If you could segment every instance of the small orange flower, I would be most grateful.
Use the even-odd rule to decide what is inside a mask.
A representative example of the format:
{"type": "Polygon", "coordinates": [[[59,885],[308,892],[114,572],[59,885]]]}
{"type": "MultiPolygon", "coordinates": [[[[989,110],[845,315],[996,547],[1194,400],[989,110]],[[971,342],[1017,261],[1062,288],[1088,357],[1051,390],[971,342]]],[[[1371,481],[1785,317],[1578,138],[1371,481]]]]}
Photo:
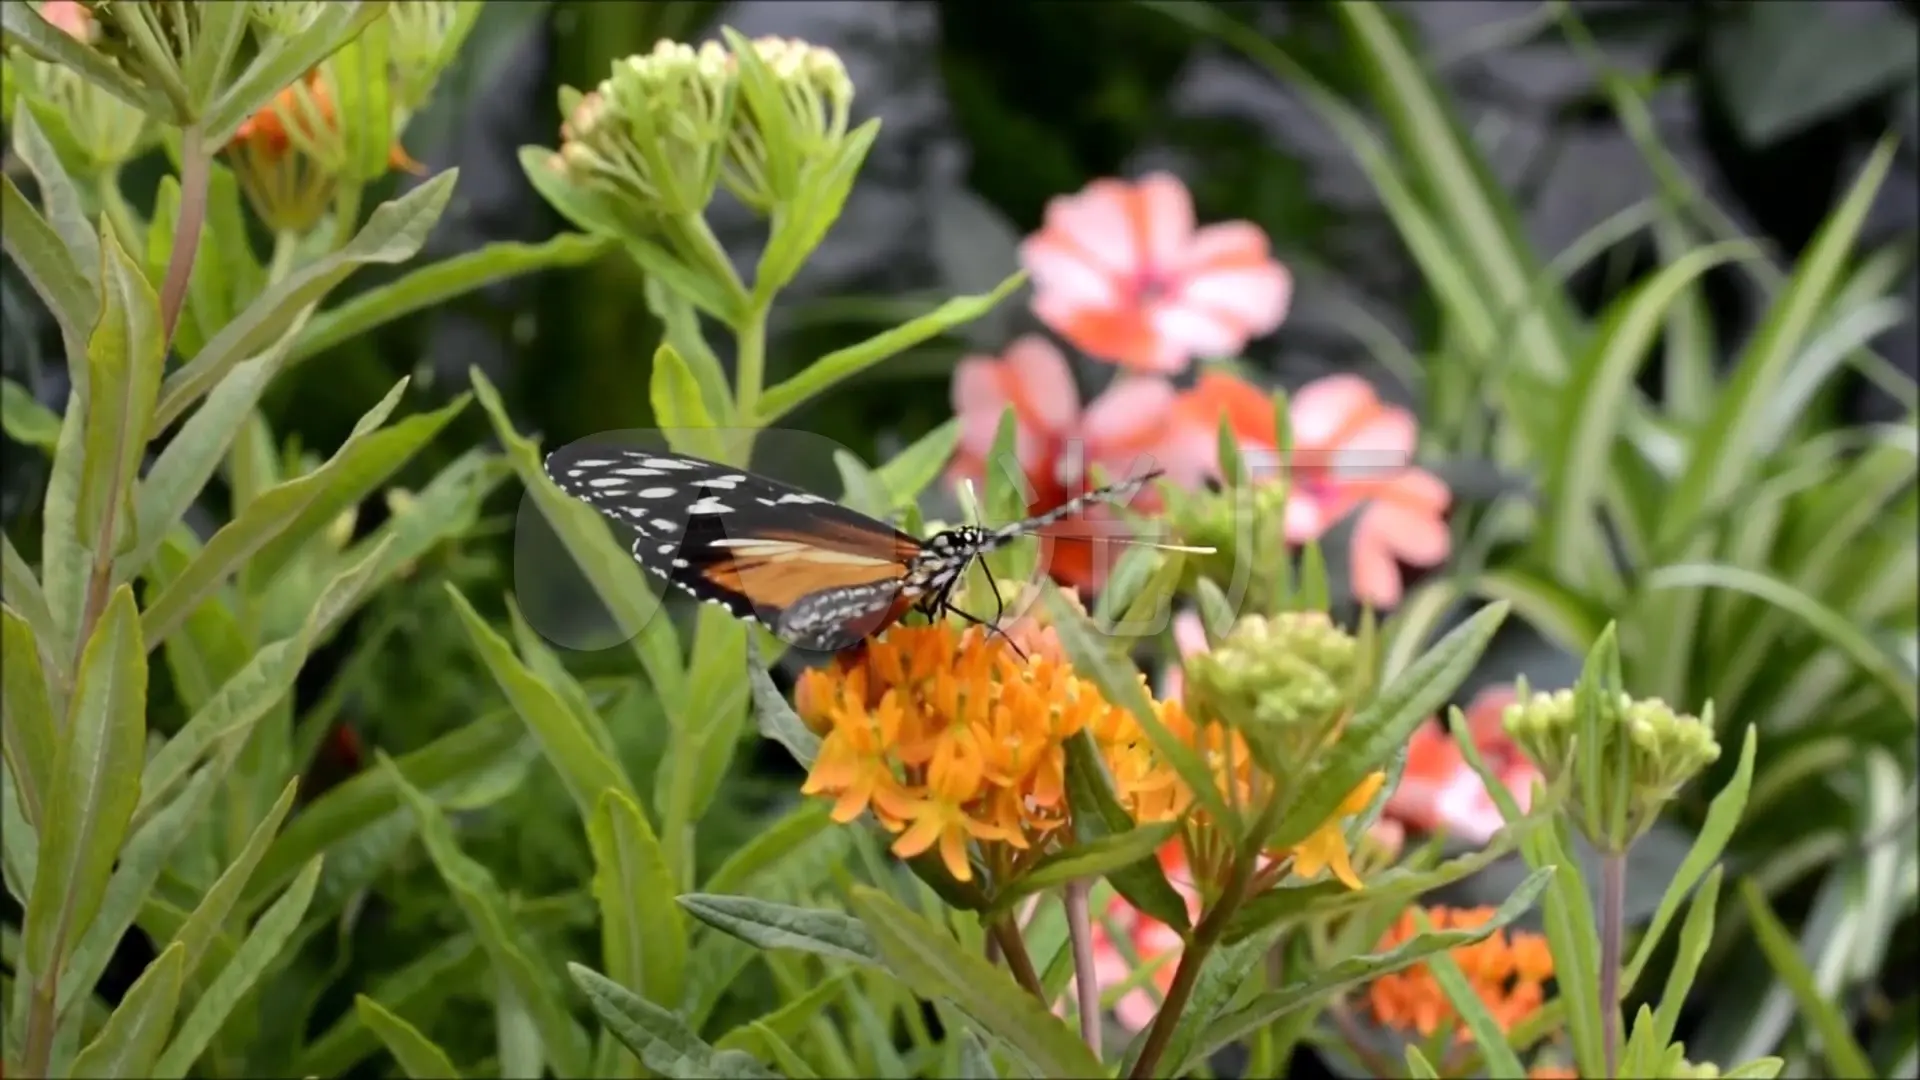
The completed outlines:
{"type": "Polygon", "coordinates": [[[848,821],[870,808],[882,825],[899,835],[892,851],[905,859],[935,849],[957,880],[972,880],[967,842],[980,841],[989,864],[1010,875],[1067,821],[1064,741],[1083,729],[1112,730],[1118,712],[1054,652],[1039,649],[1023,659],[999,637],[942,623],[925,626],[897,625],[863,649],[803,675],[795,692],[796,709],[808,725],[826,736],[802,792],[835,798],[835,820],[848,821]]]}
{"type": "MultiPolygon", "coordinates": [[[[1534,933],[1498,931],[1478,943],[1454,948],[1449,954],[1504,1033],[1534,1014],[1544,1003],[1544,984],[1553,977],[1553,961],[1543,936],[1534,933]]],[[[1471,1042],[1471,1034],[1458,1019],[1447,996],[1426,964],[1420,963],[1375,979],[1367,988],[1368,1007],[1382,1024],[1428,1037],[1450,1027],[1457,1042],[1471,1042]]],[[[1490,906],[1470,909],[1427,908],[1428,920],[1434,929],[1470,929],[1485,924],[1495,912],[1490,906]]],[[[1413,937],[1418,930],[1411,910],[1405,912],[1377,946],[1382,952],[1413,937]]]]}
{"type": "MultiPolygon", "coordinates": [[[[286,87],[267,105],[242,122],[229,144],[230,148],[247,148],[268,164],[276,163],[288,155],[294,143],[288,129],[290,124],[301,134],[315,140],[324,137],[317,124],[331,129],[337,122],[335,107],[320,70],[316,68],[308,72],[303,81],[307,100],[303,101],[296,84],[286,87]]],[[[417,175],[424,174],[426,168],[408,155],[397,139],[389,151],[389,166],[417,175]]]]}

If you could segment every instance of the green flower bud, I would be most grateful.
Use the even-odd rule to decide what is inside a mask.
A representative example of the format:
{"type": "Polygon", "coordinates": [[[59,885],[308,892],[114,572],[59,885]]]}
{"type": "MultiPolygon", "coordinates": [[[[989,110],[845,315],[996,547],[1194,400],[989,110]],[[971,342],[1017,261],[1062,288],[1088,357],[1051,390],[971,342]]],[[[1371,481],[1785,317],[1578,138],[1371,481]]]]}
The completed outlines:
{"type": "Polygon", "coordinates": [[[1287,557],[1284,542],[1284,526],[1287,491],[1283,484],[1267,483],[1195,492],[1168,490],[1166,520],[1181,544],[1215,548],[1211,554],[1189,556],[1183,588],[1191,591],[1199,577],[1213,581],[1241,610],[1268,611],[1275,609],[1287,557]]]}
{"type": "Polygon", "coordinates": [[[853,88],[842,61],[833,51],[800,41],[768,37],[756,40],[744,51],[736,40],[733,64],[742,71],[743,105],[735,119],[728,142],[723,181],[748,206],[763,213],[795,200],[814,165],[835,159],[846,136],[853,88]]]}
{"type": "Polygon", "coordinates": [[[389,57],[394,76],[395,105],[409,115],[424,105],[440,75],[456,56],[478,17],[481,5],[475,0],[400,0],[389,7],[387,17],[390,26],[389,57]]]}
{"type": "Polygon", "coordinates": [[[561,158],[571,180],[612,198],[634,220],[645,221],[661,214],[677,216],[697,215],[708,203],[719,175],[721,156],[732,114],[734,92],[725,51],[710,42],[697,51],[688,45],[662,40],[651,53],[615,61],[612,75],[575,103],[563,128],[561,158]]]}
{"type": "Polygon", "coordinates": [[[1589,748],[1580,743],[1582,694],[1570,689],[1530,694],[1521,685],[1520,699],[1506,708],[1502,721],[1507,732],[1540,768],[1550,786],[1566,775],[1575,819],[1594,846],[1604,852],[1621,852],[1652,825],[1664,805],[1690,780],[1718,758],[1720,751],[1713,729],[1710,705],[1702,719],[1679,713],[1662,701],[1592,691],[1596,710],[1597,744],[1589,748]],[[1595,754],[1600,765],[1591,777],[1581,756],[1595,754]]]}
{"type": "Polygon", "coordinates": [[[1288,612],[1273,617],[1251,616],[1238,621],[1217,648],[1186,661],[1187,708],[1198,720],[1220,722],[1241,731],[1257,749],[1276,760],[1263,762],[1270,770],[1281,760],[1301,761],[1311,756],[1352,710],[1358,643],[1321,612],[1288,612]]]}

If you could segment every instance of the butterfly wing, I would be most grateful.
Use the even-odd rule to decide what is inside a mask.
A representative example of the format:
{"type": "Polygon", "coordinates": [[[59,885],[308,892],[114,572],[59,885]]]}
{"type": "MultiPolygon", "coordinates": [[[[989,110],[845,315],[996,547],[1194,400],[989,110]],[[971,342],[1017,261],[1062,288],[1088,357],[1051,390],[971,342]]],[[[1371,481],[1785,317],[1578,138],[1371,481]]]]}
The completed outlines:
{"type": "Polygon", "coordinates": [[[563,490],[589,504],[616,525],[641,566],[698,599],[722,606],[737,617],[758,621],[794,647],[835,652],[883,628],[903,610],[901,587],[906,567],[920,547],[915,538],[818,495],[744,470],[685,455],[582,442],[554,451],[546,460],[546,472],[563,490]]]}

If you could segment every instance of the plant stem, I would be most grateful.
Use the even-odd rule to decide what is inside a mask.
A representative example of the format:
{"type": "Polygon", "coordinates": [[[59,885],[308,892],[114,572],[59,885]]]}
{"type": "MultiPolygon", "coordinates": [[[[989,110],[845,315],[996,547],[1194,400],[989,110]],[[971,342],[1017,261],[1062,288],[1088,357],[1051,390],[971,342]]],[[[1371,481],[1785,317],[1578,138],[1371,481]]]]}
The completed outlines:
{"type": "Polygon", "coordinates": [[[173,241],[159,299],[163,328],[163,347],[170,347],[180,312],[186,297],[206,211],[211,160],[203,144],[203,134],[197,124],[183,130],[181,147],[180,204],[173,241]]]}
{"type": "Polygon", "coordinates": [[[27,1026],[25,1055],[22,1061],[22,1074],[31,1077],[48,1076],[57,1018],[59,973],[57,963],[55,969],[42,976],[37,976],[33,987],[27,1026]]]}
{"type": "Polygon", "coordinates": [[[738,422],[743,426],[757,431],[759,424],[756,414],[765,376],[765,338],[767,311],[763,306],[749,312],[737,334],[736,383],[736,410],[738,422]]]}
{"type": "Polygon", "coordinates": [[[1045,993],[1018,929],[1009,915],[998,920],[993,924],[992,933],[999,946],[1016,981],[1045,1004],[1045,993]]]}
{"type": "Polygon", "coordinates": [[[1073,962],[1082,1037],[1096,1059],[1101,1058],[1102,1026],[1102,1012],[1099,986],[1095,968],[1089,910],[1089,885],[1082,879],[1066,884],[1064,897],[1073,962]]]}
{"type": "Polygon", "coordinates": [[[334,230],[333,249],[337,250],[345,246],[353,237],[356,230],[364,185],[356,182],[344,182],[336,190],[334,213],[334,230]]]}
{"type": "Polygon", "coordinates": [[[1607,1078],[1616,1077],[1620,1035],[1620,988],[1627,864],[1626,851],[1604,853],[1601,858],[1602,883],[1599,914],[1600,958],[1600,991],[1603,1046],[1607,1078]]]}

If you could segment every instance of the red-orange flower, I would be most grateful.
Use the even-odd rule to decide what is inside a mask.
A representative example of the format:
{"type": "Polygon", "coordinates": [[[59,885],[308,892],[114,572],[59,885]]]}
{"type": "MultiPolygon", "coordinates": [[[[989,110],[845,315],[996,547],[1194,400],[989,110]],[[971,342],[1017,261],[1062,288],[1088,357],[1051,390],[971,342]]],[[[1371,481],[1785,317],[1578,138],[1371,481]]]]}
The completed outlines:
{"type": "MultiPolygon", "coordinates": [[[[306,101],[302,100],[302,91],[292,84],[281,90],[269,104],[244,120],[229,143],[229,147],[244,147],[269,163],[277,162],[289,153],[294,143],[289,131],[290,124],[301,134],[315,141],[332,135],[316,130],[316,124],[332,129],[337,123],[334,103],[320,71],[317,67],[302,79],[306,101]]],[[[389,151],[389,166],[416,174],[424,173],[425,168],[409,156],[397,139],[389,151]]]]}
{"type": "MultiPolygon", "coordinates": [[[[1448,952],[1504,1033],[1537,1011],[1544,1002],[1544,985],[1554,975],[1553,959],[1543,936],[1526,932],[1508,933],[1504,928],[1475,944],[1456,947],[1448,952]]],[[[1374,979],[1367,989],[1368,1007],[1383,1025],[1429,1037],[1442,1030],[1453,1030],[1456,1042],[1471,1042],[1471,1034],[1461,1025],[1449,999],[1425,962],[1374,979]]],[[[1471,929],[1485,924],[1495,912],[1489,907],[1466,909],[1432,908],[1425,911],[1432,929],[1471,929]]],[[[1413,937],[1419,931],[1412,910],[1407,910],[1383,938],[1375,951],[1386,951],[1413,937]]]]}
{"type": "Polygon", "coordinates": [[[1251,340],[1276,330],[1288,311],[1293,286],[1289,271],[1270,256],[1267,236],[1251,222],[1239,221],[1196,228],[1190,193],[1176,177],[1155,172],[1133,183],[1115,179],[1096,180],[1080,193],[1050,200],[1042,229],[1022,243],[1021,257],[1035,284],[1034,311],[1041,320],[1086,354],[1134,369],[1170,373],[1182,371],[1194,357],[1235,355],[1251,340]]]}
{"type": "MultiPolygon", "coordinates": [[[[1409,745],[1407,764],[1401,782],[1385,806],[1384,813],[1426,833],[1444,829],[1450,836],[1483,845],[1504,825],[1504,818],[1478,775],[1469,765],[1449,730],[1439,723],[1427,723],[1417,730],[1409,745]]],[[[1501,722],[1502,711],[1514,700],[1514,688],[1504,685],[1483,689],[1463,711],[1469,734],[1488,769],[1500,779],[1524,812],[1529,806],[1534,783],[1542,775],[1506,733],[1501,722]]]]}

